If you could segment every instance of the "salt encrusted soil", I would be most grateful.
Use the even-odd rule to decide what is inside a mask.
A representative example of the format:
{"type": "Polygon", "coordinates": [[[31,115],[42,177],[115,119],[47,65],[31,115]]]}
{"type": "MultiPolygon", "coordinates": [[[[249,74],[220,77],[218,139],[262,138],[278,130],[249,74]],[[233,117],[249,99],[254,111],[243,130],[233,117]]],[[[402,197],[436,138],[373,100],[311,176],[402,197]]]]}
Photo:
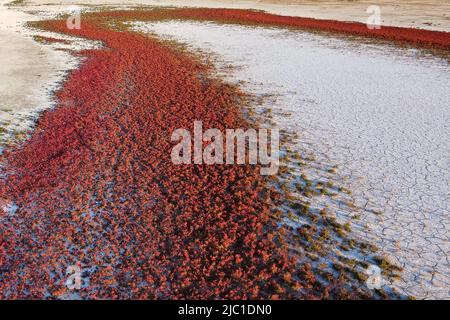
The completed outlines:
{"type": "Polygon", "coordinates": [[[26,27],[26,22],[38,20],[64,12],[64,8],[57,9],[53,8],[45,13],[39,15],[27,13],[17,8],[5,6],[9,1],[1,0],[0,5],[0,58],[1,62],[0,68],[0,150],[6,145],[17,143],[25,138],[34,124],[40,111],[50,108],[55,105],[51,95],[61,84],[68,71],[75,69],[79,65],[80,59],[71,55],[68,51],[75,51],[99,46],[99,44],[57,34],[35,30],[26,27]],[[51,45],[42,43],[57,38],[66,42],[56,42],[51,45]]]}
{"type": "MultiPolygon", "coordinates": [[[[221,291],[225,287],[221,287],[223,283],[219,285],[216,292],[201,289],[192,287],[188,288],[191,283],[192,278],[183,273],[181,278],[176,277],[176,278],[169,286],[162,284],[160,276],[161,270],[167,267],[171,269],[179,270],[173,261],[169,261],[163,257],[159,257],[155,260],[161,261],[162,269],[153,269],[149,274],[147,269],[146,271],[140,269],[130,276],[130,274],[126,268],[119,267],[118,270],[114,270],[114,266],[123,264],[123,260],[114,258],[114,253],[111,253],[104,261],[104,252],[96,250],[96,247],[107,248],[109,244],[113,244],[112,248],[123,248],[119,249],[121,257],[123,254],[123,250],[134,253],[140,251],[144,252],[141,258],[144,257],[148,258],[149,256],[153,259],[151,248],[149,250],[145,249],[141,250],[143,246],[149,246],[149,242],[142,242],[143,239],[139,237],[131,239],[129,237],[120,235],[124,230],[131,231],[133,235],[135,225],[134,221],[142,218],[131,213],[131,217],[122,218],[123,214],[119,214],[124,210],[129,211],[131,207],[127,201],[126,196],[130,193],[128,188],[123,184],[126,183],[129,176],[126,175],[130,163],[127,153],[130,149],[125,146],[135,139],[136,135],[140,135],[140,132],[135,130],[132,124],[135,120],[142,124],[142,119],[135,118],[133,114],[143,106],[136,106],[137,109],[129,112],[127,111],[118,118],[114,116],[110,119],[113,126],[116,121],[120,122],[124,119],[128,119],[126,123],[122,123],[121,128],[133,128],[129,134],[131,135],[127,141],[128,141],[125,145],[120,142],[113,139],[112,142],[110,137],[102,136],[106,132],[98,131],[98,127],[102,128],[105,124],[103,122],[104,118],[98,119],[96,117],[97,113],[101,111],[102,112],[111,106],[101,104],[99,108],[97,104],[91,105],[95,107],[88,113],[90,121],[88,126],[87,120],[83,118],[87,115],[84,110],[75,110],[73,103],[73,97],[75,96],[84,104],[97,93],[98,87],[93,90],[93,86],[86,83],[80,86],[79,84],[84,82],[88,79],[95,79],[97,80],[91,83],[102,83],[102,85],[106,86],[117,82],[114,76],[125,70],[115,70],[118,72],[107,72],[102,78],[100,70],[105,70],[105,65],[95,63],[102,62],[97,58],[102,57],[102,54],[97,55],[92,51],[88,51],[84,53],[89,57],[94,59],[95,64],[90,64],[88,68],[85,68],[71,77],[72,81],[69,85],[65,86],[66,91],[69,87],[70,92],[67,92],[62,95],[65,99],[61,100],[57,112],[53,113],[45,113],[40,122],[39,123],[37,132],[32,140],[26,144],[25,151],[20,151],[22,155],[27,155],[19,158],[21,159],[14,160],[14,156],[9,153],[8,154],[13,165],[10,169],[14,168],[13,180],[20,182],[18,186],[10,185],[6,185],[8,192],[3,195],[2,204],[6,204],[4,210],[5,215],[2,219],[8,219],[8,226],[20,226],[24,228],[28,228],[31,226],[31,230],[33,230],[33,236],[27,240],[21,238],[26,232],[18,237],[17,230],[21,230],[19,227],[15,232],[13,228],[4,228],[2,236],[2,244],[9,244],[1,247],[2,253],[0,263],[2,266],[9,265],[14,271],[8,274],[8,281],[13,281],[17,280],[16,276],[20,274],[20,278],[26,282],[19,283],[18,287],[12,286],[7,290],[2,293],[10,296],[30,296],[37,297],[41,296],[50,297],[58,297],[62,298],[67,297],[67,293],[64,288],[64,269],[68,264],[76,262],[76,257],[82,257],[81,261],[83,262],[86,272],[87,279],[91,281],[92,285],[88,283],[85,287],[90,289],[81,295],[83,297],[97,297],[101,296],[106,297],[151,297],[162,298],[170,296],[173,297],[209,297],[220,294],[221,297],[227,296],[232,297],[242,296],[243,291],[237,290],[238,291],[229,288],[228,291],[221,291]],[[77,177],[76,172],[79,171],[82,175],[82,185],[88,190],[92,187],[89,183],[94,181],[97,184],[98,175],[92,175],[92,165],[91,161],[93,152],[95,160],[100,155],[95,152],[99,142],[105,140],[105,147],[104,151],[108,148],[116,150],[122,150],[124,147],[127,151],[124,157],[122,157],[123,153],[119,152],[115,168],[116,172],[114,174],[120,171],[120,176],[125,175],[120,181],[119,185],[105,183],[110,188],[112,188],[120,194],[124,193],[124,197],[120,197],[120,204],[116,204],[114,208],[102,206],[101,200],[92,202],[87,195],[90,191],[84,192],[79,192],[83,188],[81,184],[75,185],[73,179],[77,177]],[[54,207],[50,210],[54,213],[63,208],[63,212],[67,207],[67,199],[58,203],[57,199],[61,199],[61,192],[56,192],[55,185],[66,187],[71,185],[72,187],[69,198],[75,200],[76,206],[81,208],[74,211],[72,207],[68,210],[72,212],[70,217],[66,214],[62,215],[56,215],[53,217],[44,213],[47,210],[39,211],[38,216],[34,210],[36,205],[42,208],[54,207]],[[85,236],[88,235],[87,239],[72,236],[72,230],[76,225],[80,223],[80,219],[84,222],[88,223],[90,225],[83,225],[81,229],[85,236]],[[146,280],[151,279],[153,283],[157,282],[150,291],[146,291],[142,286],[145,282],[139,282],[144,276],[146,280]],[[43,250],[35,248],[36,243],[45,243],[49,241],[53,243],[55,240],[58,244],[43,250]],[[26,259],[29,264],[27,265],[23,265],[18,266],[16,263],[20,260],[17,256],[17,254],[21,255],[25,254],[28,258],[26,259]],[[34,203],[27,203],[28,199],[33,199],[38,195],[33,193],[40,188],[42,189],[39,193],[40,200],[38,204],[34,203]],[[43,284],[39,287],[46,289],[43,291],[35,288],[30,290],[29,283],[33,282],[43,284]],[[35,272],[36,268],[32,267],[37,263],[38,265],[43,262],[45,266],[40,272],[35,272]],[[119,238],[127,243],[126,249],[121,245],[117,247],[117,242],[119,238]],[[18,240],[23,240],[21,249],[15,250],[14,248],[18,240]],[[31,183],[28,182],[37,180],[41,182],[38,189],[35,189],[35,182],[31,183]],[[70,152],[66,153],[68,146],[74,147],[75,154],[70,152]],[[36,156],[34,155],[38,153],[36,147],[40,150],[44,150],[43,154],[36,156]],[[56,229],[45,229],[50,225],[56,224],[56,229]],[[59,136],[68,137],[70,142],[68,143],[66,140],[58,138],[59,136]],[[67,235],[71,235],[67,239],[61,238],[62,234],[67,235]],[[100,241],[100,237],[104,237],[106,233],[105,243],[100,241]],[[66,253],[61,261],[61,255],[57,255],[64,251],[66,253]],[[81,159],[85,159],[85,161],[81,161],[75,160],[75,156],[81,159]],[[114,225],[114,232],[110,233],[111,225],[114,225]],[[99,210],[91,210],[89,206],[93,206],[99,210]],[[82,249],[80,249],[80,242],[87,241],[82,245],[82,249]],[[25,225],[20,224],[21,221],[28,221],[25,225]],[[52,230],[52,234],[46,234],[47,230],[52,230]],[[64,157],[64,163],[57,163],[64,157]],[[57,148],[61,148],[61,152],[55,152],[57,148]],[[26,246],[30,245],[31,249],[27,251],[26,246]],[[52,146],[50,149],[42,148],[46,146],[52,146]],[[101,232],[102,226],[105,227],[105,231],[101,232]],[[18,199],[17,201],[12,201],[12,197],[18,199]],[[131,218],[129,226],[126,222],[131,218]],[[73,177],[68,173],[73,171],[73,177]],[[96,230],[90,229],[96,225],[96,230]],[[82,128],[83,133],[80,134],[80,128],[82,128]],[[71,121],[67,122],[68,115],[71,121]],[[38,241],[38,236],[43,241],[38,241]],[[70,243],[74,241],[76,242],[72,245],[70,243]],[[96,252],[92,255],[86,254],[96,252]],[[94,149],[89,149],[94,145],[94,149]],[[57,167],[52,167],[53,163],[57,167]],[[112,148],[111,143],[115,144],[112,148]],[[99,120],[103,120],[100,122],[95,122],[99,120]],[[155,280],[155,274],[158,280],[155,280]],[[81,169],[79,170],[75,170],[74,168],[81,169]],[[23,195],[27,195],[24,199],[23,195]],[[132,292],[130,292],[130,288],[132,288],[132,292]],[[130,119],[135,119],[133,120],[129,122],[130,119]],[[62,121],[61,124],[57,122],[62,121]],[[123,226],[125,222],[126,227],[123,226]],[[12,256],[15,258],[11,260],[12,256]],[[77,83],[76,81],[82,81],[77,83]],[[79,115],[78,112],[82,112],[79,115]],[[39,218],[43,218],[40,221],[39,218]],[[76,136],[71,135],[72,133],[76,136]],[[51,165],[47,168],[50,163],[51,165]],[[90,152],[86,150],[87,148],[90,152]],[[23,218],[26,220],[21,220],[23,218]]],[[[267,246],[256,254],[262,254],[264,260],[265,260],[268,254],[272,254],[272,257],[279,261],[282,264],[276,265],[274,270],[273,264],[267,272],[264,271],[260,276],[267,279],[271,277],[276,277],[273,273],[283,277],[283,280],[273,278],[273,280],[268,283],[262,283],[270,286],[262,288],[262,292],[258,291],[246,292],[253,297],[261,297],[273,294],[284,297],[285,296],[293,297],[291,289],[296,288],[294,292],[297,292],[297,297],[299,293],[305,297],[315,295],[326,295],[330,291],[333,297],[348,297],[349,295],[344,292],[337,290],[331,286],[329,290],[324,290],[323,283],[317,283],[309,267],[302,265],[300,271],[296,273],[292,271],[290,263],[286,259],[284,255],[283,247],[275,249],[270,253],[267,251],[264,254],[264,250],[270,249],[272,238],[269,242],[265,242],[267,246]],[[292,282],[292,278],[294,278],[294,282],[292,282]],[[308,286],[312,284],[312,288],[308,286]],[[305,289],[301,287],[306,286],[305,289]]],[[[222,15],[230,19],[235,23],[244,22],[247,17],[252,17],[251,24],[260,23],[258,22],[264,23],[264,19],[271,20],[271,18],[263,15],[246,13],[244,14],[236,12],[224,11],[219,10],[217,15],[214,11],[204,10],[206,11],[198,10],[198,16],[196,11],[185,11],[181,10],[179,13],[187,19],[191,15],[193,15],[195,19],[221,19],[222,15]],[[261,18],[263,20],[257,20],[261,18]]],[[[406,40],[412,42],[418,41],[419,44],[429,46],[437,45],[441,47],[446,45],[450,42],[448,38],[442,37],[442,34],[432,33],[415,34],[411,32],[404,32],[404,30],[400,30],[400,40],[403,41],[405,40],[404,36],[406,35],[406,40]]],[[[57,36],[53,33],[43,34],[39,33],[39,35],[44,35],[44,37],[40,37],[39,41],[55,47],[59,46],[64,49],[67,49],[65,40],[70,40],[66,37],[57,36]],[[63,39],[63,43],[59,40],[56,39],[63,39]]],[[[305,168],[312,179],[316,179],[317,170],[315,171],[308,166],[311,166],[322,170],[324,165],[331,168],[335,165],[331,161],[325,162],[330,159],[321,158],[324,155],[319,155],[315,164],[313,159],[305,168]]],[[[243,274],[239,272],[239,277],[245,276],[243,280],[249,287],[255,288],[254,276],[258,276],[253,269],[248,270],[244,268],[243,274]]],[[[284,91],[279,88],[276,90],[270,90],[267,92],[259,88],[260,92],[265,97],[278,95],[284,91]]],[[[84,33],[84,31],[79,33],[75,32],[69,32],[73,35],[82,36],[87,36],[89,37],[95,34],[94,28],[84,33]]],[[[341,24],[324,23],[321,29],[326,29],[329,27],[338,28],[347,27],[341,24]]],[[[103,40],[110,40],[114,42],[114,46],[118,44],[116,42],[113,38],[115,37],[112,32],[109,36],[104,34],[100,37],[103,40]]],[[[247,227],[248,227],[244,233],[248,231],[253,234],[259,234],[259,231],[252,230],[255,220],[252,220],[247,227]]],[[[345,209],[340,210],[336,210],[339,219],[344,219],[345,223],[346,213],[345,209]]],[[[235,257],[227,262],[240,264],[242,258],[239,254],[239,257],[235,257]]],[[[392,30],[386,34],[389,39],[393,38],[398,40],[397,35],[392,30]]],[[[165,225],[168,229],[177,228],[175,225],[168,221],[164,221],[165,225]]],[[[266,217],[263,215],[255,218],[263,224],[267,223],[266,217]]],[[[286,120],[286,114],[274,114],[274,120],[280,118],[286,120]]],[[[198,253],[188,252],[183,257],[179,257],[181,260],[190,258],[191,253],[198,256],[198,253]]],[[[130,53],[127,48],[119,44],[120,51],[130,53]]],[[[220,275],[220,277],[224,276],[225,281],[229,284],[228,273],[231,270],[227,270],[226,275],[220,275]]],[[[132,91],[135,89],[128,86],[131,81],[126,80],[124,86],[132,91]]],[[[251,81],[246,88],[253,92],[259,92],[255,88],[251,88],[251,81]]],[[[190,264],[188,267],[198,271],[198,264],[190,264]]],[[[68,32],[64,30],[63,23],[60,24],[57,29],[63,32],[68,32]]],[[[226,183],[234,184],[235,182],[239,184],[238,180],[226,180],[226,183]]],[[[136,38],[128,38],[124,35],[121,35],[121,39],[125,41],[136,38]]],[[[157,162],[165,156],[159,154],[155,155],[154,159],[159,158],[157,162]]],[[[337,200],[332,202],[331,206],[340,201],[342,194],[341,193],[337,200]]],[[[209,186],[209,180],[205,186],[205,190],[212,190],[209,186]]],[[[101,155],[108,161],[112,160],[106,154],[101,155]]],[[[324,202],[317,204],[312,201],[312,205],[320,207],[324,202]]],[[[131,144],[138,150],[144,146],[131,144]]],[[[124,13],[119,13],[116,15],[111,15],[115,18],[120,17],[120,15],[124,15],[124,13]]],[[[275,18],[275,25],[277,25],[278,21],[284,21],[283,19],[275,18]]],[[[304,24],[307,25],[312,22],[308,20],[302,20],[304,24]]],[[[98,100],[109,98],[112,96],[101,96],[98,100]]],[[[189,183],[186,187],[192,187],[192,180],[190,177],[189,183]]],[[[117,66],[128,66],[128,62],[124,64],[117,63],[117,66]]],[[[160,170],[166,170],[171,173],[174,171],[169,168],[165,168],[160,170]]],[[[118,62],[121,61],[118,57],[113,55],[108,58],[114,57],[118,62]]],[[[140,109],[140,115],[151,116],[150,114],[143,113],[140,109]]],[[[208,215],[203,215],[201,219],[210,219],[208,215]]],[[[306,151],[305,154],[314,155],[317,150],[312,153],[306,151]]],[[[152,230],[152,232],[157,234],[162,230],[152,230]]],[[[261,270],[264,270],[264,265],[267,261],[262,261],[264,262],[261,266],[261,270]]],[[[150,68],[147,72],[158,72],[157,70],[153,70],[150,68]]],[[[180,241],[177,234],[175,238],[175,242],[180,241]]],[[[131,266],[132,264],[128,259],[126,265],[131,266]]],[[[358,291],[358,296],[361,297],[365,295],[358,291]]],[[[133,14],[128,14],[127,18],[133,18],[133,14]]],[[[202,276],[197,274],[193,276],[197,281],[199,279],[194,277],[202,276]]],[[[262,211],[267,210],[267,208],[264,204],[262,211]]],[[[347,203],[341,207],[348,208],[348,204],[347,203]]],[[[101,179],[100,184],[101,185],[106,182],[101,179]]],[[[351,25],[347,32],[351,32],[352,28],[351,25]]],[[[239,192],[239,199],[244,195],[239,192]]],[[[341,43],[335,43],[338,47],[342,45],[341,43]]],[[[117,92],[123,93],[119,87],[117,92]]],[[[305,128],[305,133],[309,134],[307,128],[305,128]]],[[[135,181],[131,181],[131,185],[135,185],[135,181]]],[[[176,254],[180,250],[173,249],[176,254]]],[[[163,250],[173,250],[165,247],[163,250]]],[[[238,274],[233,273],[233,277],[238,276],[238,274]]],[[[358,27],[352,31],[362,29],[358,27]]],[[[102,169],[102,166],[98,164],[98,168],[102,169]]],[[[192,218],[188,213],[187,217],[190,219],[192,218]]],[[[116,195],[115,196],[118,200],[120,196],[116,195]]],[[[141,161],[135,159],[130,162],[137,161],[141,161]]],[[[146,192],[141,190],[140,196],[141,194],[146,192]]],[[[201,256],[207,256],[207,254],[201,254],[201,256]]],[[[302,228],[298,228],[299,232],[303,229],[302,228]]],[[[194,185],[194,190],[196,189],[197,185],[194,185]]],[[[29,231],[30,229],[24,229],[24,231],[29,231]]],[[[240,219],[237,215],[234,218],[240,219]]],[[[240,268],[232,269],[237,271],[240,268]]],[[[320,27],[320,23],[315,25],[320,27]]],[[[237,190],[239,190],[240,186],[237,186],[237,190]]],[[[344,201],[349,201],[346,197],[344,201]]],[[[137,203],[132,203],[133,207],[137,203]]],[[[222,234],[219,239],[223,239],[222,234]]],[[[250,263],[255,264],[254,260],[250,263]]],[[[164,238],[166,235],[160,235],[164,238]]],[[[142,18],[140,15],[137,19],[142,18]]],[[[227,124],[231,124],[231,122],[227,122],[227,124]]],[[[296,145],[296,141],[294,141],[294,145],[296,145]]],[[[202,181],[199,185],[203,185],[202,181]]],[[[96,193],[94,197],[98,197],[96,193]]],[[[284,20],[289,22],[289,19],[284,20]]],[[[382,38],[385,35],[381,34],[382,38]]],[[[297,123],[292,124],[297,126],[297,123]]],[[[164,204],[159,204],[165,207],[164,204]]],[[[74,228],[77,229],[80,233],[80,229],[74,228]]],[[[231,287],[237,282],[231,282],[234,283],[231,287]]],[[[339,285],[339,282],[334,283],[339,285]]],[[[51,13],[50,16],[54,14],[55,13],[51,13]]],[[[114,61],[110,59],[109,62],[114,61]]],[[[240,190],[247,190],[244,188],[240,190]]],[[[128,106],[127,102],[124,103],[128,106]]],[[[237,58],[236,61],[240,61],[237,58]]],[[[164,88],[165,91],[168,88],[164,88]]],[[[158,95],[161,92],[157,92],[158,95]]],[[[293,96],[297,96],[294,93],[293,96]]],[[[161,141],[164,145],[164,141],[161,141]]],[[[171,243],[173,240],[169,240],[171,243]]],[[[141,39],[143,41],[148,44],[148,43],[141,39]]],[[[205,280],[210,281],[211,279],[205,280]]],[[[179,57],[181,59],[185,58],[179,57]]],[[[231,60],[229,61],[235,63],[231,60]]],[[[162,171],[157,171],[161,173],[162,171]]],[[[256,177],[255,179],[259,181],[256,177]]]]}
{"type": "Polygon", "coordinates": [[[220,73],[235,83],[241,83],[246,90],[260,96],[273,96],[260,106],[260,110],[270,109],[275,123],[281,129],[298,133],[295,149],[312,157],[314,161],[298,172],[317,180],[324,178],[323,172],[332,167],[337,167],[338,173],[336,184],[343,184],[352,191],[356,208],[340,205],[340,200],[324,196],[311,200],[313,206],[333,208],[341,219],[348,220],[357,217],[353,222],[356,234],[377,244],[391,259],[404,268],[402,279],[393,285],[406,294],[422,298],[448,298],[450,282],[449,246],[450,204],[448,191],[450,178],[450,113],[448,107],[450,103],[450,67],[447,60],[427,55],[416,49],[401,49],[385,45],[364,44],[337,38],[284,30],[186,22],[163,22],[154,24],[136,23],[136,30],[152,33],[188,44],[192,50],[198,49],[215,55],[220,73]]]}

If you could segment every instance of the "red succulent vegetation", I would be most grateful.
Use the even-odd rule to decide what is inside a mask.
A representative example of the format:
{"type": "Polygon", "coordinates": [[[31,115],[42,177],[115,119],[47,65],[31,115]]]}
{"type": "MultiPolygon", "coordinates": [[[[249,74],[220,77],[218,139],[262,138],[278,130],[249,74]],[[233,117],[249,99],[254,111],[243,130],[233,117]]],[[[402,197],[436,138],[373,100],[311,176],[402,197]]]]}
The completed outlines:
{"type": "Polygon", "coordinates": [[[18,207],[14,213],[2,213],[0,232],[0,298],[61,298],[68,293],[65,284],[67,267],[80,262],[86,282],[78,293],[81,298],[195,299],[218,298],[318,298],[341,294],[340,285],[322,289],[307,265],[299,265],[288,257],[288,251],[274,223],[269,217],[271,206],[271,193],[256,166],[198,165],[173,165],[170,158],[172,132],[178,128],[192,129],[195,120],[203,120],[204,130],[249,127],[239,110],[240,94],[236,89],[208,76],[207,66],[153,38],[108,27],[108,22],[132,19],[142,20],[180,18],[211,20],[226,22],[283,25],[342,31],[447,47],[450,43],[446,34],[384,28],[380,31],[363,29],[360,25],[276,16],[248,11],[197,9],[128,11],[87,14],[80,29],[68,30],[64,21],[39,22],[39,27],[56,32],[102,41],[105,48],[81,52],[87,58],[79,69],[71,73],[61,90],[56,94],[57,108],[42,113],[30,139],[22,145],[4,152],[0,196],[18,207]]]}
{"type": "Polygon", "coordinates": [[[230,24],[257,25],[273,26],[318,31],[322,31],[361,36],[369,38],[380,39],[398,43],[407,43],[417,46],[429,48],[446,49],[450,49],[450,33],[437,31],[399,27],[383,26],[379,29],[369,29],[366,24],[357,22],[349,22],[330,20],[321,20],[312,18],[294,17],[270,14],[258,11],[231,9],[206,9],[184,8],[182,9],[163,10],[159,9],[140,11],[117,11],[109,13],[111,18],[130,19],[143,21],[148,20],[177,19],[186,19],[202,21],[211,21],[230,24]]]}

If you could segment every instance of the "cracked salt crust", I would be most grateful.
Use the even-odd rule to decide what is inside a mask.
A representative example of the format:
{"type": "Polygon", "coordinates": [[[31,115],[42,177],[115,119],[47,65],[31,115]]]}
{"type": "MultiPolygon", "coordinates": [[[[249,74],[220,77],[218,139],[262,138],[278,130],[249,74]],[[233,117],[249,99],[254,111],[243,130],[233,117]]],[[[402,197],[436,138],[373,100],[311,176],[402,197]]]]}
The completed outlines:
{"type": "Polygon", "coordinates": [[[449,299],[450,277],[450,216],[449,184],[450,180],[450,67],[446,60],[424,54],[419,50],[397,48],[385,45],[364,44],[342,39],[280,29],[253,28],[189,22],[163,22],[159,23],[135,23],[135,30],[153,33],[188,44],[191,48],[213,53],[220,58],[219,70],[227,70],[226,79],[243,85],[244,90],[263,96],[276,95],[275,100],[260,107],[272,109],[273,119],[280,129],[299,133],[295,148],[314,159],[302,172],[315,179],[322,178],[329,167],[338,166],[338,185],[343,183],[354,193],[350,196],[357,206],[350,210],[345,198],[332,199],[327,196],[316,197],[313,206],[333,208],[340,219],[346,221],[358,216],[352,223],[356,235],[377,244],[382,252],[388,254],[389,258],[404,267],[403,278],[392,285],[403,293],[420,298],[449,299]],[[231,71],[225,67],[231,64],[236,67],[231,71]]]}

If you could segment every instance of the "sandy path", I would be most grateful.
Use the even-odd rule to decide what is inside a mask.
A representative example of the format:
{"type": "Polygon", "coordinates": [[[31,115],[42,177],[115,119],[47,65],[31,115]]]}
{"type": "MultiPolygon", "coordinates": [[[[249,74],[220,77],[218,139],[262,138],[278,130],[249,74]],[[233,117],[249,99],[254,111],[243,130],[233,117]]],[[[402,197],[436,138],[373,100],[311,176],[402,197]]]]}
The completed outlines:
{"type": "Polygon", "coordinates": [[[328,197],[320,197],[313,202],[316,207],[332,207],[342,219],[360,215],[359,220],[353,222],[360,237],[373,241],[395,261],[404,267],[404,279],[394,285],[406,294],[422,298],[449,298],[448,288],[450,284],[449,263],[449,200],[446,192],[450,178],[448,155],[450,151],[450,115],[448,111],[450,78],[448,62],[428,56],[420,58],[417,50],[403,50],[385,46],[364,45],[322,36],[265,29],[182,22],[169,22],[143,26],[140,30],[152,31],[218,55],[224,66],[231,64],[238,67],[231,75],[231,81],[243,81],[248,91],[262,95],[278,94],[277,101],[268,103],[265,107],[272,109],[276,123],[282,130],[297,131],[299,138],[297,148],[314,156],[317,164],[303,172],[316,179],[321,179],[323,164],[337,165],[341,177],[352,191],[359,209],[348,211],[330,202],[328,197]]]}

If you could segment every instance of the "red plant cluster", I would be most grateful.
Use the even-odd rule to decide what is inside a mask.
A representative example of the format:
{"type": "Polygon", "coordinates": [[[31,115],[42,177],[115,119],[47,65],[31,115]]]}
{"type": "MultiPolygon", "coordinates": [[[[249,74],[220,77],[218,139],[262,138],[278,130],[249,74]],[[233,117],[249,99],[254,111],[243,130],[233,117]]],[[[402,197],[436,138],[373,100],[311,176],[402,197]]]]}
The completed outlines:
{"type": "Polygon", "coordinates": [[[427,48],[450,49],[450,33],[437,31],[397,27],[383,26],[379,29],[369,29],[366,24],[355,22],[346,22],[331,20],[322,20],[311,18],[295,17],[275,15],[257,11],[230,9],[208,9],[183,8],[181,9],[163,10],[159,9],[144,11],[118,11],[109,13],[112,18],[116,17],[141,20],[166,19],[188,19],[204,21],[211,21],[236,24],[277,26],[284,27],[341,33],[385,40],[401,43],[406,43],[427,48]]]}
{"type": "Polygon", "coordinates": [[[107,26],[109,22],[131,19],[146,20],[181,18],[236,23],[278,25],[345,32],[446,48],[450,48],[450,37],[445,33],[395,28],[369,30],[362,24],[276,16],[253,11],[200,9],[128,11],[89,14],[84,17],[81,30],[67,30],[65,21],[39,22],[41,28],[104,42],[104,49],[82,52],[87,58],[79,70],[74,71],[57,95],[58,107],[41,115],[31,138],[23,146],[5,151],[0,184],[0,198],[17,206],[15,212],[0,212],[0,297],[9,299],[24,298],[59,298],[71,294],[65,285],[67,267],[80,264],[83,269],[83,288],[76,293],[82,298],[196,299],[217,298],[306,298],[344,296],[340,286],[321,287],[308,265],[297,265],[289,258],[282,237],[269,217],[272,202],[270,192],[259,174],[259,168],[251,166],[203,165],[173,165],[170,158],[172,132],[179,127],[193,130],[194,120],[202,120],[204,130],[248,127],[239,110],[239,94],[237,90],[207,76],[208,67],[154,39],[130,32],[110,30],[107,26]]]}
{"type": "Polygon", "coordinates": [[[57,94],[58,108],[42,114],[31,137],[22,147],[7,151],[4,156],[7,166],[1,170],[6,176],[0,186],[0,197],[18,206],[15,213],[2,213],[0,264],[0,297],[9,299],[26,298],[60,298],[72,293],[65,287],[66,271],[69,266],[81,263],[84,281],[83,288],[76,292],[82,298],[146,298],[150,299],[185,298],[272,298],[313,297],[313,291],[321,295],[313,275],[296,270],[274,226],[269,220],[270,198],[257,168],[248,165],[242,166],[173,165],[170,158],[172,132],[179,127],[193,130],[194,120],[202,120],[204,128],[236,128],[249,126],[241,117],[238,106],[239,94],[231,87],[206,77],[207,68],[189,57],[173,50],[155,40],[137,34],[109,30],[96,20],[83,20],[82,30],[66,30],[64,21],[53,21],[42,24],[46,29],[103,41],[105,49],[82,52],[88,58],[79,70],[73,72],[64,86],[57,94]]]}

